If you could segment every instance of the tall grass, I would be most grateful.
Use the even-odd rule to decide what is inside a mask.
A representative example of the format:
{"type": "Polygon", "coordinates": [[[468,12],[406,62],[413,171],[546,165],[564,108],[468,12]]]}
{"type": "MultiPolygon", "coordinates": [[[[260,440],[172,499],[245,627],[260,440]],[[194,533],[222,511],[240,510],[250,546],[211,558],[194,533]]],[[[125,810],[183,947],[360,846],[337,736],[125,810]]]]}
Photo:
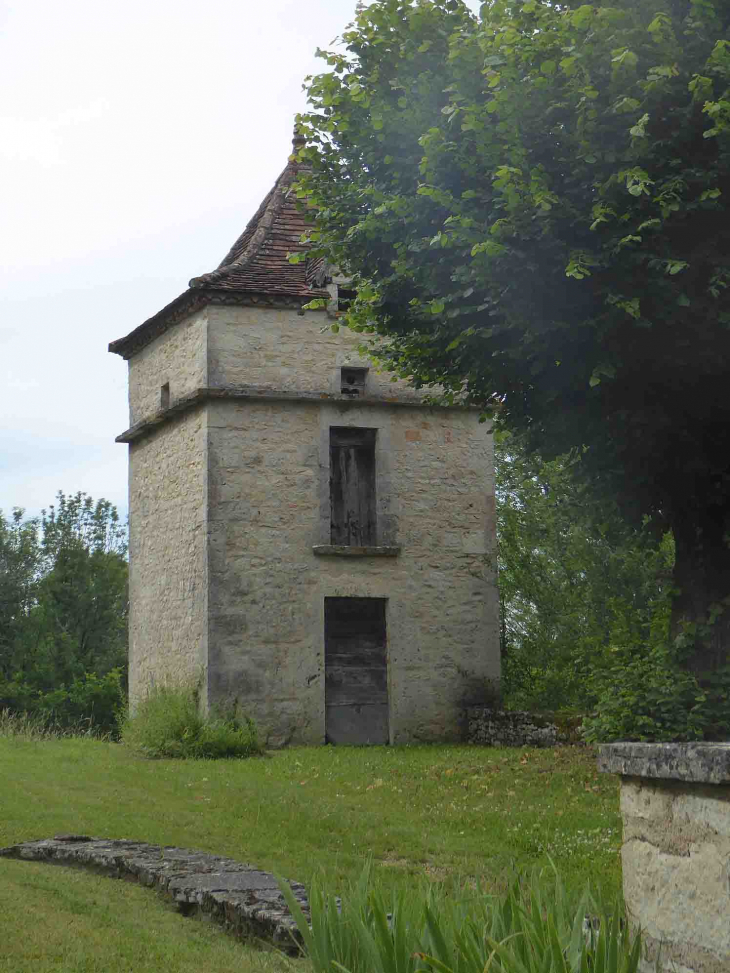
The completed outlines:
{"type": "Polygon", "coordinates": [[[393,891],[387,895],[371,886],[369,865],[341,901],[317,886],[310,889],[311,926],[285,882],[279,883],[297,923],[306,954],[316,973],[493,973],[637,973],[641,951],[640,937],[631,937],[625,929],[618,904],[610,909],[588,889],[579,897],[568,895],[557,873],[534,873],[530,878],[516,881],[505,896],[492,896],[471,890],[455,894],[435,887],[393,891]]]}
{"type": "Polygon", "coordinates": [[[216,715],[204,716],[200,710],[195,688],[183,686],[159,686],[151,689],[145,698],[141,700],[133,714],[127,713],[121,721],[121,742],[137,753],[148,758],[207,758],[246,757],[262,752],[255,725],[250,719],[240,720],[232,715],[216,715]]]}
{"type": "Polygon", "coordinates": [[[91,719],[80,720],[75,725],[67,725],[54,719],[52,715],[45,713],[16,712],[6,708],[0,711],[0,737],[21,739],[28,741],[36,741],[56,739],[67,737],[92,737],[98,739],[107,739],[109,735],[98,728],[91,719]]]}

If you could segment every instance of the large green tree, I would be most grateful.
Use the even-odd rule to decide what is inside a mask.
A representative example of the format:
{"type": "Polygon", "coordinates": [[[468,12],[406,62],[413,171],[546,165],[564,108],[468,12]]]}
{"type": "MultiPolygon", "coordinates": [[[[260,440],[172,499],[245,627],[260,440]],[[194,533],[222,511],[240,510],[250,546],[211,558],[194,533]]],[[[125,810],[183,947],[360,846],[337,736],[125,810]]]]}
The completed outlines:
{"type": "Polygon", "coordinates": [[[39,581],[30,630],[37,656],[48,668],[48,687],[66,683],[88,671],[104,674],[113,668],[126,665],[127,651],[127,618],[128,596],[127,534],[112,503],[103,499],[96,501],[86,494],[66,495],[59,491],[55,504],[43,511],[41,522],[42,575],[39,581]]]}
{"type": "Polygon", "coordinates": [[[506,704],[511,708],[538,710],[572,708],[584,713],[594,710],[617,665],[648,654],[649,646],[666,637],[674,546],[670,534],[658,542],[646,526],[632,527],[623,520],[615,504],[607,502],[570,474],[580,456],[570,455],[546,462],[537,453],[525,454],[518,437],[511,436],[498,440],[495,459],[498,514],[498,560],[502,631],[502,686],[506,704]]]}
{"type": "Polygon", "coordinates": [[[84,493],[69,495],[59,492],[55,504],[42,512],[42,517],[25,520],[21,509],[16,509],[9,521],[0,513],[0,708],[40,711],[68,724],[92,717],[96,725],[107,730],[114,728],[115,710],[123,703],[123,676],[127,654],[127,553],[126,528],[119,521],[115,508],[106,500],[95,501],[84,493]]]}
{"type": "Polygon", "coordinates": [[[0,681],[9,679],[22,663],[22,637],[36,599],[41,554],[38,539],[38,520],[24,520],[22,510],[15,509],[10,518],[5,518],[0,510],[0,681]]]}
{"type": "Polygon", "coordinates": [[[676,544],[672,638],[688,669],[698,673],[726,665],[730,636],[730,418],[730,0],[630,0],[582,5],[534,0],[493,0],[476,16],[459,0],[377,0],[357,13],[338,50],[324,53],[329,70],[309,80],[310,111],[299,118],[306,143],[299,156],[312,167],[301,176],[299,192],[312,208],[314,256],[321,255],[353,277],[359,296],[346,317],[350,327],[373,332],[383,360],[421,385],[436,383],[483,406],[500,408],[500,418],[548,458],[586,445],[578,471],[594,488],[619,501],[626,517],[651,516],[660,530],[672,528],[676,544]]]}

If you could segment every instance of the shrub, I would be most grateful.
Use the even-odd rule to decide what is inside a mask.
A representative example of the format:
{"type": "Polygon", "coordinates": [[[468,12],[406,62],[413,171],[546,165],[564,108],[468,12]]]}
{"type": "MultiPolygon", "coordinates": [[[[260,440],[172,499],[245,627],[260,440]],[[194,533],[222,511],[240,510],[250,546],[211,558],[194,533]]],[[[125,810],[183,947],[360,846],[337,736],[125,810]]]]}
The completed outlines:
{"type": "Polygon", "coordinates": [[[92,673],[86,673],[81,677],[76,679],[69,685],[39,695],[35,705],[36,711],[64,727],[72,727],[86,724],[89,729],[99,734],[110,734],[116,736],[118,732],[118,718],[124,707],[126,699],[122,683],[122,669],[116,668],[102,676],[92,673]]]}
{"type": "Polygon", "coordinates": [[[472,891],[458,896],[433,888],[384,894],[371,888],[369,865],[341,902],[315,884],[310,893],[311,927],[284,881],[279,885],[295,918],[305,953],[317,973],[485,973],[635,973],[638,969],[641,939],[628,935],[619,909],[608,910],[587,890],[580,899],[568,896],[556,873],[551,880],[541,873],[516,883],[501,899],[472,891]]]}
{"type": "Polygon", "coordinates": [[[69,735],[87,734],[116,737],[118,733],[118,718],[126,703],[126,695],[123,683],[123,671],[119,667],[101,675],[91,671],[75,678],[72,682],[47,691],[35,688],[20,680],[4,682],[0,681],[0,707],[53,729],[53,736],[62,731],[69,731],[69,735]]]}
{"type": "Polygon", "coordinates": [[[151,758],[205,758],[246,757],[261,752],[255,725],[250,719],[239,720],[234,715],[214,714],[206,717],[201,714],[196,689],[184,686],[161,686],[152,688],[144,699],[140,701],[134,714],[127,713],[121,724],[121,741],[141,755],[151,758]]]}
{"type": "Polygon", "coordinates": [[[616,651],[616,662],[612,667],[596,675],[593,683],[598,687],[595,713],[583,720],[583,733],[588,743],[619,741],[686,741],[707,739],[726,740],[730,735],[730,667],[718,670],[714,675],[714,686],[702,686],[697,677],[682,666],[676,647],[669,647],[666,642],[655,642],[647,650],[640,646],[628,646],[616,651]]]}

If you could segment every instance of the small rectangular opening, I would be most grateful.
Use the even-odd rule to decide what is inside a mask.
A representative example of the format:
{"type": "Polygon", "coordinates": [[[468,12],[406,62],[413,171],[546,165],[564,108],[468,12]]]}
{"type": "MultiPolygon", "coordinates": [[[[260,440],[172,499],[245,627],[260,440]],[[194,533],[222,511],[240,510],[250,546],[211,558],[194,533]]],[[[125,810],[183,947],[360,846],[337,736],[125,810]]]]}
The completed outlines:
{"type": "Polygon", "coordinates": [[[357,290],[345,288],[338,286],[337,293],[337,308],[339,312],[344,312],[348,310],[355,299],[357,295],[357,290]]]}
{"type": "Polygon", "coordinates": [[[341,394],[354,398],[364,395],[368,369],[364,367],[355,367],[343,366],[341,369],[341,394]]]}
{"type": "Polygon", "coordinates": [[[170,402],[170,387],[169,383],[166,383],[161,386],[160,391],[160,408],[163,410],[169,408],[170,402]]]}
{"type": "Polygon", "coordinates": [[[376,533],[376,494],[375,447],[377,430],[351,427],[330,427],[330,484],[331,544],[347,546],[373,546],[377,544],[376,533]]]}

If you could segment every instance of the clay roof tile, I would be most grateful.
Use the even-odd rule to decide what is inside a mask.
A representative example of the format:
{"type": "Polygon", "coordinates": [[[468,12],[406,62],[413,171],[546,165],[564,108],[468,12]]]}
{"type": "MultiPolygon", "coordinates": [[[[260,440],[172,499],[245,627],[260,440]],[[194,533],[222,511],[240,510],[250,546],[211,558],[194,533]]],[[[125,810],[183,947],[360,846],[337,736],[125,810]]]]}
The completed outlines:
{"type": "Polygon", "coordinates": [[[291,185],[304,166],[296,158],[297,150],[305,140],[295,135],[293,142],[294,152],[289,158],[287,165],[247,226],[218,267],[213,271],[194,278],[189,283],[189,289],[155,315],[126,336],[110,343],[109,350],[127,358],[183,318],[189,310],[202,306],[210,300],[236,300],[235,296],[255,302],[284,300],[301,305],[312,299],[330,297],[325,288],[328,271],[326,263],[320,258],[293,264],[288,261],[289,253],[306,252],[308,248],[300,239],[309,226],[305,213],[300,211],[291,185]]]}
{"type": "MultiPolygon", "coordinates": [[[[292,154],[287,165],[247,226],[216,270],[192,279],[189,286],[194,289],[205,288],[298,296],[308,300],[314,297],[312,285],[317,277],[307,265],[310,261],[293,264],[288,261],[288,254],[306,251],[307,246],[300,241],[309,225],[305,214],[300,211],[291,185],[302,167],[292,154]]],[[[295,137],[294,143],[295,151],[300,140],[295,137]]]]}

